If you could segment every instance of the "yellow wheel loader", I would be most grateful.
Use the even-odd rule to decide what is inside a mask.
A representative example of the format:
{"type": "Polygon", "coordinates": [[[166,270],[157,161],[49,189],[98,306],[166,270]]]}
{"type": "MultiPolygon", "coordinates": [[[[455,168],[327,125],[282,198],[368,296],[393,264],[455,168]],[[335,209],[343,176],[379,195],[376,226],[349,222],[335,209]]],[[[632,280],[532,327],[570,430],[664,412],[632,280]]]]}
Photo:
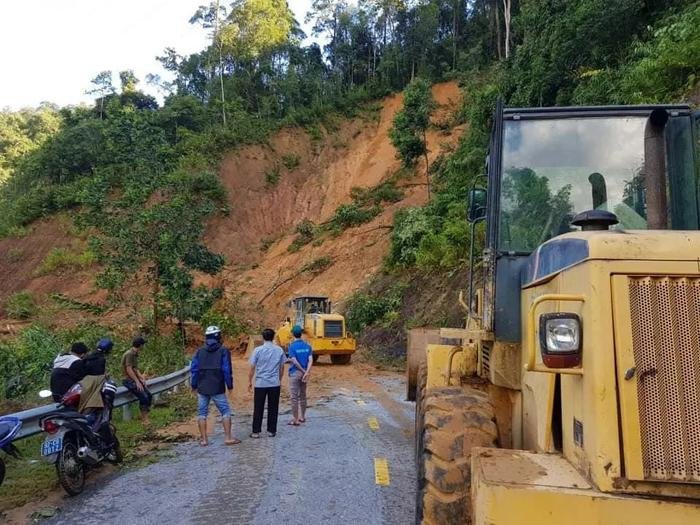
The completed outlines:
{"type": "Polygon", "coordinates": [[[291,332],[293,325],[299,325],[304,330],[305,340],[312,346],[315,363],[321,355],[329,355],[333,364],[349,364],[352,356],[356,349],[356,341],[347,330],[345,320],[342,315],[332,313],[332,304],[328,297],[319,297],[303,296],[294,298],[288,305],[291,311],[287,319],[277,331],[277,341],[286,352],[289,344],[293,339],[291,332]]]}
{"type": "Polygon", "coordinates": [[[415,385],[416,408],[417,522],[426,524],[535,525],[676,525],[700,524],[700,235],[698,118],[684,105],[649,106],[506,109],[496,107],[487,163],[488,191],[474,187],[469,193],[468,219],[474,232],[485,221],[486,244],[479,265],[473,261],[467,298],[459,297],[467,313],[466,328],[445,330],[442,336],[454,344],[429,344],[410,358],[409,383],[415,385]]]}

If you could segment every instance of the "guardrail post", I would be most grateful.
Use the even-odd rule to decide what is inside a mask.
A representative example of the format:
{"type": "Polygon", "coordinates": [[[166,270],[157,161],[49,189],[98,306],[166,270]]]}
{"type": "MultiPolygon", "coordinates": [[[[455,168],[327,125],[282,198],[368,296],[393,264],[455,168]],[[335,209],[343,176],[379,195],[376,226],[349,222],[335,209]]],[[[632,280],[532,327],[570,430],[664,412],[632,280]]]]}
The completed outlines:
{"type": "Polygon", "coordinates": [[[131,410],[130,403],[128,403],[122,406],[122,417],[123,421],[127,421],[131,420],[132,416],[131,410]]]}

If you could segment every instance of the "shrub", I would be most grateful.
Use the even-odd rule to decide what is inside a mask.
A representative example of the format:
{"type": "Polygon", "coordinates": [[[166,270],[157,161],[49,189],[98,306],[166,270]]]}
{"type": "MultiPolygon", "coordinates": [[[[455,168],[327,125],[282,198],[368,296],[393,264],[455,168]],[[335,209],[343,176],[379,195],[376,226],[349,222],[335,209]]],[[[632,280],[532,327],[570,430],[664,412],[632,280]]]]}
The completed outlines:
{"type": "Polygon", "coordinates": [[[301,272],[310,273],[314,275],[318,275],[322,273],[326,270],[333,264],[333,259],[329,256],[322,256],[306,264],[301,268],[301,272]]]}
{"type": "Polygon", "coordinates": [[[32,293],[28,291],[21,291],[9,296],[5,303],[5,309],[9,317],[13,319],[17,319],[21,320],[28,319],[35,315],[37,311],[37,307],[32,293]]]}
{"type": "Polygon", "coordinates": [[[282,163],[285,167],[287,169],[291,171],[292,170],[299,166],[301,160],[299,155],[293,154],[286,154],[282,156],[282,163]]]}
{"type": "Polygon", "coordinates": [[[35,271],[35,275],[44,275],[66,270],[77,270],[87,268],[96,262],[96,255],[90,250],[86,250],[82,252],[76,252],[66,248],[53,248],[39,265],[35,271]]]}
{"type": "Polygon", "coordinates": [[[356,202],[349,204],[344,204],[338,207],[330,222],[332,231],[339,232],[350,227],[358,226],[368,222],[378,216],[381,212],[380,206],[374,205],[368,208],[364,207],[356,202]]]}
{"type": "Polygon", "coordinates": [[[265,173],[265,182],[268,187],[275,186],[278,184],[281,177],[281,173],[279,165],[275,165],[269,169],[265,173]]]}
{"type": "Polygon", "coordinates": [[[297,236],[288,247],[288,252],[293,253],[299,251],[301,247],[314,240],[317,228],[313,221],[306,219],[298,224],[295,230],[298,235],[297,236]]]}
{"type": "Polygon", "coordinates": [[[403,291],[403,287],[396,287],[379,296],[373,295],[362,292],[355,293],[348,301],[346,311],[346,317],[349,329],[356,334],[366,327],[371,326],[384,321],[390,322],[398,317],[398,310],[401,306],[403,291]]]}

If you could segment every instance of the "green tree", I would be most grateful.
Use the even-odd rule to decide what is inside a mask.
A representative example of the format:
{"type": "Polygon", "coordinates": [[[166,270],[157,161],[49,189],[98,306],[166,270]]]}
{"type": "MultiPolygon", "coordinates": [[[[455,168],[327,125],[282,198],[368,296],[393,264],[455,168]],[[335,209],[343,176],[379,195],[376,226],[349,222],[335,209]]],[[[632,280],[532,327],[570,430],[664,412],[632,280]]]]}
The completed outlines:
{"type": "Polygon", "coordinates": [[[98,233],[91,239],[91,246],[103,268],[97,283],[119,297],[132,287],[150,287],[150,306],[154,331],[158,331],[159,322],[168,312],[177,319],[181,327],[187,318],[196,318],[207,310],[216,296],[202,287],[194,288],[194,271],[215,276],[224,265],[223,257],[208,250],[201,242],[206,217],[215,212],[224,196],[223,190],[217,177],[210,173],[194,174],[176,171],[165,178],[156,191],[143,192],[138,181],[125,187],[121,196],[112,197],[104,180],[96,179],[85,191],[84,195],[87,212],[84,219],[86,224],[96,229],[98,233]]]}
{"type": "Polygon", "coordinates": [[[395,115],[392,127],[389,134],[393,144],[397,150],[397,155],[407,167],[414,166],[419,156],[424,156],[426,168],[426,180],[430,197],[430,179],[426,132],[430,122],[430,115],[435,105],[432,95],[431,86],[425,79],[414,79],[404,91],[404,101],[402,110],[395,115]]]}
{"type": "Polygon", "coordinates": [[[102,119],[104,115],[104,105],[106,97],[110,95],[114,95],[116,92],[112,82],[112,71],[106,70],[99,73],[91,80],[92,88],[87,90],[86,89],[86,94],[97,96],[96,102],[99,103],[99,111],[100,119],[102,119]]]}

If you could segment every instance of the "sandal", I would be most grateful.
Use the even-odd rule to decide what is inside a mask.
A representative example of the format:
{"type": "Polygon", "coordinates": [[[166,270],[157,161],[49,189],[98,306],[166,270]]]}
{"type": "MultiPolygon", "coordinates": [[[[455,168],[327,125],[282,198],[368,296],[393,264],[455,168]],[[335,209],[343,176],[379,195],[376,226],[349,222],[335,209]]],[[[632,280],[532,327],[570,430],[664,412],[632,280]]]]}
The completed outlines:
{"type": "Polygon", "coordinates": [[[287,425],[292,426],[300,426],[300,423],[293,420],[289,422],[288,421],[287,425]]]}
{"type": "Polygon", "coordinates": [[[224,441],[224,444],[227,445],[231,445],[240,444],[241,442],[241,440],[235,438],[229,441],[224,441]]]}
{"type": "Polygon", "coordinates": [[[206,441],[200,440],[199,442],[200,446],[204,447],[208,446],[208,442],[206,441]]]}

